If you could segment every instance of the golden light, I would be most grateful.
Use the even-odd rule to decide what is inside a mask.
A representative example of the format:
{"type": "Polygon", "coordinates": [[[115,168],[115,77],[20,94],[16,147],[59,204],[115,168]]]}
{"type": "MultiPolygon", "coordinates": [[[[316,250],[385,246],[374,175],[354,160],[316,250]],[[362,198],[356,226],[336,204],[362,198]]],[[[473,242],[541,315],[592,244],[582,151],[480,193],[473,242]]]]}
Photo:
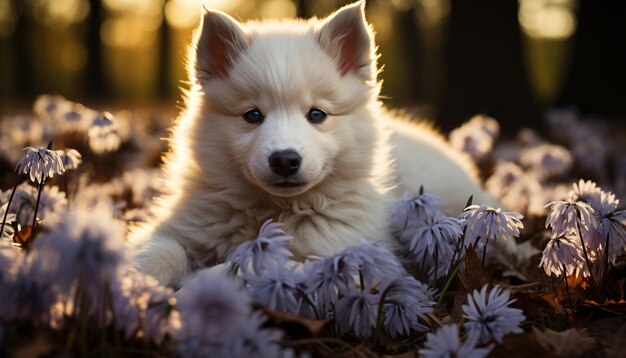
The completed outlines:
{"type": "Polygon", "coordinates": [[[16,18],[16,10],[12,4],[11,0],[0,0],[0,38],[9,37],[13,32],[15,28],[16,18]]]}
{"type": "Polygon", "coordinates": [[[520,0],[520,4],[518,16],[520,24],[524,32],[529,36],[535,38],[552,39],[557,40],[570,38],[575,31],[577,24],[576,18],[573,11],[575,6],[575,2],[571,0],[520,0]]]}
{"type": "Polygon", "coordinates": [[[198,24],[202,10],[201,1],[195,0],[169,0],[165,7],[165,17],[168,24],[169,25],[176,28],[191,28],[198,24]]]}
{"type": "Polygon", "coordinates": [[[296,6],[292,1],[288,0],[269,0],[264,2],[260,10],[259,17],[266,18],[291,18],[296,16],[297,12],[296,6]]]}
{"type": "Polygon", "coordinates": [[[79,42],[73,41],[72,42],[68,42],[61,47],[60,52],[60,59],[61,65],[65,68],[70,71],[78,71],[84,68],[87,63],[88,57],[88,53],[84,45],[79,42]]]}
{"type": "Polygon", "coordinates": [[[45,24],[51,27],[62,27],[81,22],[87,17],[90,9],[88,1],[78,0],[65,0],[61,1],[55,0],[34,0],[32,3],[33,16],[41,23],[45,24]]]}
{"type": "Polygon", "coordinates": [[[420,26],[428,28],[434,27],[440,25],[445,18],[449,15],[451,6],[450,0],[417,0],[418,5],[415,12],[417,21],[420,26]]]}

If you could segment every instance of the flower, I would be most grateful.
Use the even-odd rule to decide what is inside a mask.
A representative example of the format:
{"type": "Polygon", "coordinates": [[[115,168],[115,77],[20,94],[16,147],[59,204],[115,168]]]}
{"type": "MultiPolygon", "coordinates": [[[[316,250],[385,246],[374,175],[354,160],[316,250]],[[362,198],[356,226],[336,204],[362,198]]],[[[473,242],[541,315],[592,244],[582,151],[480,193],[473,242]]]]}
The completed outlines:
{"type": "Polygon", "coordinates": [[[554,176],[561,176],[567,174],[573,163],[572,157],[569,151],[563,146],[548,144],[540,144],[523,150],[521,154],[520,161],[522,165],[528,168],[540,178],[544,180],[554,176]]]}
{"type": "Polygon", "coordinates": [[[468,320],[464,325],[465,329],[469,332],[475,331],[480,333],[479,339],[480,343],[484,343],[494,340],[501,344],[502,337],[510,333],[520,333],[524,331],[518,325],[525,319],[522,310],[510,307],[508,306],[516,300],[509,300],[510,292],[506,290],[502,290],[498,287],[494,287],[487,298],[487,284],[479,291],[474,289],[473,294],[468,294],[467,299],[468,304],[462,306],[464,317],[468,320]]]}
{"type": "Polygon", "coordinates": [[[580,179],[579,182],[572,185],[572,189],[568,195],[570,200],[577,202],[582,201],[590,205],[594,210],[598,210],[600,207],[602,196],[603,191],[598,187],[596,183],[590,180],[586,181],[580,179]]]}
{"type": "Polygon", "coordinates": [[[117,124],[111,114],[107,112],[102,112],[94,118],[88,130],[89,146],[92,151],[97,154],[101,154],[111,152],[118,150],[121,144],[122,140],[118,132],[117,124]]]}
{"type": "Polygon", "coordinates": [[[266,319],[260,312],[254,312],[248,319],[245,325],[242,325],[239,332],[223,342],[214,356],[219,357],[247,358],[250,357],[280,357],[280,346],[276,343],[282,336],[280,331],[273,329],[262,329],[262,325],[266,319]]]}
{"type": "Polygon", "coordinates": [[[516,164],[508,162],[498,162],[495,167],[494,172],[487,180],[485,184],[488,191],[500,199],[504,207],[519,212],[528,212],[536,215],[543,214],[543,205],[544,205],[542,188],[536,177],[526,173],[516,164]],[[541,201],[541,209],[538,213],[533,211],[533,202],[537,200],[541,201]]]}
{"type": "Polygon", "coordinates": [[[391,277],[396,277],[405,273],[404,269],[393,255],[389,251],[378,245],[370,243],[359,237],[359,244],[345,249],[339,253],[316,263],[312,276],[308,284],[307,292],[316,294],[322,310],[326,313],[336,302],[340,292],[345,295],[353,291],[372,288],[375,284],[391,277]]]}
{"type": "Polygon", "coordinates": [[[29,174],[30,180],[41,185],[47,177],[52,177],[56,174],[61,175],[64,173],[63,163],[57,152],[52,150],[51,149],[52,142],[50,142],[47,148],[42,147],[38,149],[31,147],[25,147],[26,153],[19,162],[15,170],[19,174],[29,174]]]}
{"type": "Polygon", "coordinates": [[[426,258],[430,262],[437,261],[438,265],[449,266],[457,244],[462,235],[461,223],[458,219],[449,217],[442,217],[436,218],[428,225],[418,228],[410,244],[410,249],[415,258],[418,262],[426,258]]]}
{"type": "Polygon", "coordinates": [[[41,117],[48,118],[55,118],[59,111],[60,106],[67,101],[64,97],[57,95],[40,95],[35,101],[33,105],[33,112],[41,117]]]}
{"type": "Polygon", "coordinates": [[[424,345],[425,348],[418,351],[426,358],[449,358],[453,357],[476,358],[482,358],[487,356],[493,347],[492,345],[485,348],[477,348],[478,334],[475,332],[470,332],[462,344],[460,340],[458,326],[455,324],[448,324],[439,328],[435,334],[431,333],[427,334],[427,339],[424,345]]]}
{"type": "Polygon", "coordinates": [[[284,268],[283,262],[275,262],[264,268],[259,274],[244,274],[243,277],[246,283],[246,287],[252,298],[257,302],[276,310],[297,314],[299,310],[299,303],[297,299],[296,280],[294,273],[295,265],[290,268],[284,268]]]}
{"type": "MultiPolygon", "coordinates": [[[[16,219],[19,225],[25,227],[32,224],[35,207],[37,200],[38,192],[37,188],[25,182],[17,187],[13,201],[9,212],[17,214],[16,219]]],[[[61,213],[65,212],[67,205],[67,199],[64,192],[60,191],[58,186],[44,187],[41,193],[39,205],[38,218],[44,221],[48,222],[56,220],[61,213]]]]}
{"type": "Polygon", "coordinates": [[[419,322],[419,317],[424,314],[432,312],[434,304],[433,292],[425,285],[411,276],[404,276],[391,281],[383,292],[388,291],[384,299],[383,314],[383,324],[387,332],[393,337],[407,336],[413,331],[422,332],[428,329],[419,322]]]}
{"type": "Polygon", "coordinates": [[[12,240],[14,235],[14,229],[11,224],[15,222],[16,218],[16,214],[9,214],[6,212],[8,203],[0,206],[0,221],[6,216],[6,220],[2,228],[2,232],[0,232],[0,242],[3,239],[7,239],[12,240]]]}
{"type": "Polygon", "coordinates": [[[583,267],[582,262],[583,262],[579,252],[580,248],[576,243],[565,236],[561,236],[559,237],[553,236],[549,241],[544,250],[539,266],[543,268],[547,276],[553,275],[558,276],[563,274],[565,269],[565,275],[573,275],[578,273],[583,267]]]}
{"type": "Polygon", "coordinates": [[[337,301],[335,310],[336,320],[340,330],[344,333],[352,333],[358,338],[368,337],[371,333],[376,321],[376,314],[380,295],[376,294],[372,294],[365,291],[351,291],[337,301]]]}
{"type": "Polygon", "coordinates": [[[486,244],[486,240],[505,239],[511,236],[516,238],[520,234],[519,230],[525,228],[521,220],[524,216],[515,212],[506,212],[484,205],[471,205],[465,209],[459,217],[462,221],[462,225],[466,228],[465,245],[470,245],[480,239],[480,246],[486,244]]]}
{"type": "Polygon", "coordinates": [[[120,270],[126,262],[126,251],[124,239],[125,233],[125,226],[111,217],[111,213],[101,206],[89,210],[83,209],[60,216],[58,220],[33,243],[33,253],[46,257],[53,265],[48,271],[48,280],[65,292],[70,291],[72,287],[81,286],[94,308],[100,307],[106,297],[106,289],[117,282],[120,276],[120,270]]]}
{"type": "Polygon", "coordinates": [[[394,203],[391,208],[392,212],[392,224],[397,233],[399,233],[401,239],[409,241],[415,228],[420,227],[439,215],[439,208],[443,204],[443,200],[438,196],[423,192],[423,189],[420,189],[420,195],[413,197],[407,192],[404,193],[402,198],[394,203]]]}
{"type": "Polygon", "coordinates": [[[64,150],[55,150],[61,159],[65,171],[75,169],[82,163],[82,155],[78,151],[74,149],[69,148],[64,150]]]}
{"type": "Polygon", "coordinates": [[[482,115],[477,115],[464,124],[460,127],[453,130],[449,136],[450,144],[458,150],[467,153],[473,159],[477,161],[481,160],[491,151],[494,142],[498,135],[500,130],[498,122],[494,119],[490,117],[482,115]]]}
{"type": "Polygon", "coordinates": [[[555,201],[550,203],[545,206],[549,211],[546,221],[546,228],[551,227],[555,236],[564,236],[573,231],[577,236],[581,227],[589,230],[594,229],[597,225],[594,219],[594,210],[590,205],[582,201],[576,201],[572,198],[565,201],[555,201]]]}
{"type": "Polygon", "coordinates": [[[173,338],[179,341],[185,341],[193,338],[208,339],[218,341],[223,338],[235,334],[241,326],[247,324],[247,318],[251,311],[251,301],[243,287],[235,279],[230,279],[222,274],[205,269],[198,272],[191,278],[184,283],[182,288],[175,294],[176,302],[176,307],[179,311],[181,320],[184,324],[180,332],[176,333],[173,338]]]}
{"type": "Polygon", "coordinates": [[[244,273],[248,273],[251,266],[254,273],[260,274],[264,268],[274,262],[285,263],[293,254],[284,245],[293,238],[285,233],[280,223],[273,223],[270,219],[261,226],[258,238],[256,240],[243,243],[238,246],[228,257],[226,261],[236,272],[239,268],[244,273]]]}

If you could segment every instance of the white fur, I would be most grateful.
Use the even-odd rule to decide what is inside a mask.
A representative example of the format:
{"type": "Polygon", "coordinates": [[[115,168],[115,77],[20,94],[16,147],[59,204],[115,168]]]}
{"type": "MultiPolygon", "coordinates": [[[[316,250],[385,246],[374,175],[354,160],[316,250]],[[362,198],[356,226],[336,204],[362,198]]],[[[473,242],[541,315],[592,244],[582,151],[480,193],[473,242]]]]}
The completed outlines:
{"type": "Polygon", "coordinates": [[[166,191],[156,205],[152,222],[133,230],[130,241],[136,246],[135,260],[139,267],[166,285],[176,285],[190,271],[220,263],[239,243],[256,238],[261,224],[269,219],[284,223],[286,231],[295,237],[290,248],[299,260],[310,255],[326,256],[355,243],[358,235],[370,241],[382,240],[393,243],[389,228],[389,204],[405,190],[416,192],[422,183],[428,191],[442,196],[448,204],[445,209],[450,214],[458,214],[471,193],[477,201],[493,201],[479,186],[474,169],[467,158],[450,148],[438,134],[427,126],[412,124],[385,111],[378,100],[380,85],[376,79],[376,57],[371,30],[363,18],[363,2],[343,8],[325,20],[295,21],[270,21],[241,24],[224,14],[208,10],[195,38],[190,57],[190,75],[193,86],[186,97],[186,109],[177,120],[171,135],[170,152],[165,156],[166,191]],[[304,160],[297,175],[308,183],[300,188],[280,189],[267,184],[274,179],[266,161],[272,151],[295,148],[304,160]],[[304,116],[312,106],[322,108],[330,115],[322,124],[310,124],[304,116]],[[263,124],[249,124],[240,116],[256,106],[266,115],[263,124]]]}

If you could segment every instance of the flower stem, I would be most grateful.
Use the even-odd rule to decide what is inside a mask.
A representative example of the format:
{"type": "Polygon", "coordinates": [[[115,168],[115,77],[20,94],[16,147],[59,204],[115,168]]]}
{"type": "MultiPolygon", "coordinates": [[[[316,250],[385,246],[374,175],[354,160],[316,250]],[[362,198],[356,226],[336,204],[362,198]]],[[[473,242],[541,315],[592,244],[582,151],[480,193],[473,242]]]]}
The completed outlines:
{"type": "Polygon", "coordinates": [[[605,247],[604,264],[603,268],[602,281],[603,287],[606,283],[606,281],[608,277],[608,263],[609,249],[609,245],[610,231],[607,232],[605,247]]]}
{"type": "Polygon", "coordinates": [[[322,318],[321,314],[318,307],[315,304],[307,293],[301,288],[297,288],[297,291],[312,308],[314,312],[315,316],[317,320],[321,320],[322,318]]]}
{"type": "Polygon", "coordinates": [[[440,294],[437,304],[435,308],[435,311],[439,308],[447,291],[453,280],[458,273],[460,269],[462,260],[465,255],[460,258],[451,274],[443,288],[440,294]]]}
{"type": "Polygon", "coordinates": [[[483,248],[482,259],[482,265],[484,268],[485,264],[486,255],[487,247],[487,242],[486,242],[483,248]]]}
{"type": "Polygon", "coordinates": [[[577,226],[578,234],[581,244],[583,251],[584,256],[589,272],[590,278],[595,289],[597,290],[597,284],[593,276],[593,274],[591,264],[588,255],[585,243],[583,237],[582,232],[580,228],[580,224],[578,220],[576,222],[577,226]]]}
{"type": "Polygon", "coordinates": [[[31,230],[31,235],[29,239],[30,239],[34,236],[35,232],[36,223],[37,219],[37,215],[41,196],[42,190],[45,183],[45,176],[42,176],[42,180],[40,184],[39,185],[37,198],[35,208],[31,230]]]}
{"type": "Polygon", "coordinates": [[[435,254],[434,261],[434,277],[433,286],[435,286],[437,285],[438,277],[438,244],[435,245],[435,249],[434,256],[435,254]]]}
{"type": "Polygon", "coordinates": [[[567,280],[567,273],[565,264],[562,265],[563,271],[563,279],[565,284],[566,290],[566,294],[569,306],[570,306],[570,309],[573,309],[573,307],[570,295],[569,284],[567,280]]]}
{"type": "Polygon", "coordinates": [[[21,173],[18,177],[14,186],[8,202],[6,210],[3,217],[2,224],[0,228],[0,238],[4,232],[4,229],[8,215],[10,206],[15,194],[16,190],[21,178],[21,173]]]}
{"type": "Polygon", "coordinates": [[[372,342],[376,345],[378,342],[379,336],[382,329],[383,317],[383,312],[384,304],[386,297],[391,290],[394,284],[389,284],[386,289],[382,293],[379,302],[377,313],[376,324],[373,336],[372,337],[372,342]]]}

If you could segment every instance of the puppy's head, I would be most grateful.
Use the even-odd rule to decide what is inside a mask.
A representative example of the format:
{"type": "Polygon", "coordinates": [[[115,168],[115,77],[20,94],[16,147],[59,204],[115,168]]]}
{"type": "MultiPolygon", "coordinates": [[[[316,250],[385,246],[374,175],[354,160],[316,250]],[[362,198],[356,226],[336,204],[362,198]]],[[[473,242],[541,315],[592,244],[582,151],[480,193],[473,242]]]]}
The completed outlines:
{"type": "MultiPolygon", "coordinates": [[[[379,89],[376,79],[376,59],[372,32],[364,17],[364,2],[342,8],[324,20],[257,22],[240,23],[224,13],[207,10],[194,38],[189,69],[191,80],[200,85],[204,104],[202,108],[204,121],[201,133],[212,133],[212,141],[218,141],[224,152],[212,154],[226,156],[230,168],[235,168],[244,179],[275,196],[294,196],[304,193],[328,178],[340,179],[344,176],[367,176],[370,169],[373,144],[375,137],[367,107],[375,104],[379,89]]],[[[215,143],[205,143],[213,148],[215,143]]]]}

